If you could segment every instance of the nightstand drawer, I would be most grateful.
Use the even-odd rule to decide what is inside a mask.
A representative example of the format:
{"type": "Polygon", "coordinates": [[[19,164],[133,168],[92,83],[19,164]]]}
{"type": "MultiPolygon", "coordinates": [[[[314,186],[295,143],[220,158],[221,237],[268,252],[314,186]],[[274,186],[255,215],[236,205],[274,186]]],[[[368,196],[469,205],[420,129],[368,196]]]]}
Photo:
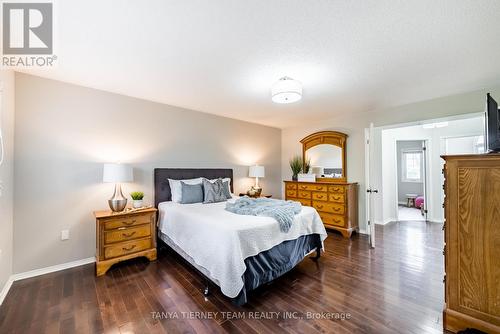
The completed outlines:
{"type": "Polygon", "coordinates": [[[297,189],[297,185],[295,184],[286,184],[286,189],[289,190],[295,190],[297,189]]]}
{"type": "Polygon", "coordinates": [[[297,197],[297,191],[295,190],[288,190],[286,191],[286,195],[287,199],[289,197],[293,197],[293,198],[297,197]]]}
{"type": "Polygon", "coordinates": [[[143,224],[151,223],[151,213],[146,215],[136,215],[129,217],[115,217],[111,219],[104,221],[104,229],[107,230],[117,229],[123,227],[128,227],[135,226],[143,224]]]}
{"type": "Polygon", "coordinates": [[[104,239],[105,244],[108,244],[125,241],[142,238],[145,237],[150,236],[151,232],[151,228],[150,224],[146,224],[141,226],[130,228],[121,227],[116,230],[110,231],[106,231],[104,239]]]}
{"type": "Polygon", "coordinates": [[[146,239],[141,239],[136,241],[121,243],[114,245],[104,247],[105,259],[113,258],[132,253],[137,252],[151,248],[151,238],[146,239]]]}

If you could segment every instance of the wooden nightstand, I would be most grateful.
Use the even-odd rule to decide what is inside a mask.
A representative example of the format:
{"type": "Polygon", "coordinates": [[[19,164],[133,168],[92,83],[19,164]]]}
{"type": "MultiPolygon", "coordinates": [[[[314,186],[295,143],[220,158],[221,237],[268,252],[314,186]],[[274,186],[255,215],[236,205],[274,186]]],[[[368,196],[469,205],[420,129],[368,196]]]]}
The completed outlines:
{"type": "Polygon", "coordinates": [[[146,257],[151,261],[156,260],[157,256],[156,243],[156,208],[150,208],[138,211],[122,213],[113,213],[109,211],[97,211],[93,213],[96,219],[96,276],[104,275],[113,264],[126,260],[142,256],[146,257]]]}
{"type": "MultiPolygon", "coordinates": [[[[259,197],[271,198],[272,196],[273,195],[269,195],[261,194],[259,197]]],[[[241,197],[248,196],[246,193],[239,193],[240,198],[241,197]]],[[[257,197],[253,197],[251,198],[255,198],[257,197]]]]}

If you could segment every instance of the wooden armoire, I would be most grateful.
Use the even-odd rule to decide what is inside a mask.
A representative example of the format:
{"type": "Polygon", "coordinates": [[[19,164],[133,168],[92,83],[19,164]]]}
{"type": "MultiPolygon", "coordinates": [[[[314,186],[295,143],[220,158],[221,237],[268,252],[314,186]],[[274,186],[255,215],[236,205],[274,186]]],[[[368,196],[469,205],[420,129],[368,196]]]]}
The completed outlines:
{"type": "Polygon", "coordinates": [[[475,328],[487,333],[500,333],[500,154],[444,156],[445,164],[444,168],[445,212],[445,246],[444,250],[445,260],[445,303],[443,319],[445,329],[456,332],[469,328],[475,328]]]}

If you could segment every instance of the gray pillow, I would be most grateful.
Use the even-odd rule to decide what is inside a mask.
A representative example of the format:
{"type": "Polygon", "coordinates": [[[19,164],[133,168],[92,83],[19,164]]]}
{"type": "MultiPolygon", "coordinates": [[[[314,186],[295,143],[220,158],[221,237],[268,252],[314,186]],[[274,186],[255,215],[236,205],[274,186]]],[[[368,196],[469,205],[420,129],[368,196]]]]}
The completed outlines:
{"type": "Polygon", "coordinates": [[[228,191],[224,189],[228,189],[228,185],[223,182],[221,178],[212,183],[206,179],[203,179],[204,200],[203,203],[213,203],[226,201],[228,199],[227,195],[228,191]]]}
{"type": "Polygon", "coordinates": [[[181,181],[181,199],[180,203],[183,204],[199,203],[203,202],[204,196],[203,189],[203,185],[201,184],[192,184],[194,185],[187,184],[181,181]]]}
{"type": "Polygon", "coordinates": [[[229,186],[229,181],[223,181],[223,187],[224,193],[227,199],[231,199],[232,197],[229,186]]]}

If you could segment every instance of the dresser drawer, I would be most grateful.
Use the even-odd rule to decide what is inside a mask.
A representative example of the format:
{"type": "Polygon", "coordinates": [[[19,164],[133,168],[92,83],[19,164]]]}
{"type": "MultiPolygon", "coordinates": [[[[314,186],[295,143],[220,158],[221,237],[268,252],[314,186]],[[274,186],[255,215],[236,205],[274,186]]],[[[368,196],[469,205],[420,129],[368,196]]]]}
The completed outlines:
{"type": "Polygon", "coordinates": [[[336,193],[341,193],[341,194],[345,193],[345,187],[343,186],[329,186],[328,189],[329,192],[336,193]]]}
{"type": "Polygon", "coordinates": [[[311,206],[311,200],[309,199],[296,198],[298,199],[293,199],[293,201],[299,202],[304,206],[311,206]]]}
{"type": "Polygon", "coordinates": [[[311,199],[311,192],[309,191],[298,191],[298,196],[297,196],[298,198],[307,199],[311,199]]]}
{"type": "Polygon", "coordinates": [[[318,201],[313,201],[313,207],[317,210],[321,212],[326,212],[340,214],[344,214],[344,205],[333,203],[324,202],[318,201]]]}
{"type": "Polygon", "coordinates": [[[128,228],[122,227],[115,230],[110,231],[106,231],[104,239],[105,244],[108,244],[125,241],[142,238],[145,237],[150,236],[151,232],[151,228],[150,224],[147,224],[136,227],[128,228]]]}
{"type": "Polygon", "coordinates": [[[151,248],[151,238],[146,239],[140,239],[135,241],[117,244],[104,247],[105,259],[113,258],[137,252],[151,248]]]}
{"type": "Polygon", "coordinates": [[[286,186],[286,190],[296,190],[297,188],[297,184],[291,183],[287,183],[286,186]]]}
{"type": "Polygon", "coordinates": [[[331,225],[335,226],[344,227],[345,225],[345,217],[341,215],[339,215],[321,212],[320,215],[324,224],[327,225],[331,225]]]}
{"type": "Polygon", "coordinates": [[[323,192],[313,192],[312,195],[312,199],[315,200],[324,201],[328,201],[328,194],[323,192]]]}
{"type": "Polygon", "coordinates": [[[334,194],[330,193],[328,197],[328,198],[330,202],[345,203],[345,195],[343,194],[334,194]]]}
{"type": "Polygon", "coordinates": [[[327,191],[327,187],[326,185],[316,184],[299,184],[298,186],[299,192],[300,190],[317,191],[322,191],[326,192],[327,191]]]}
{"type": "Polygon", "coordinates": [[[128,227],[140,225],[150,223],[151,221],[151,215],[149,214],[147,215],[137,215],[129,217],[118,217],[114,218],[104,221],[104,229],[106,230],[110,230],[119,228],[124,227],[128,227]]]}
{"type": "Polygon", "coordinates": [[[286,195],[287,199],[289,197],[293,197],[293,198],[297,197],[297,191],[295,190],[288,190],[286,191],[286,195]]]}

